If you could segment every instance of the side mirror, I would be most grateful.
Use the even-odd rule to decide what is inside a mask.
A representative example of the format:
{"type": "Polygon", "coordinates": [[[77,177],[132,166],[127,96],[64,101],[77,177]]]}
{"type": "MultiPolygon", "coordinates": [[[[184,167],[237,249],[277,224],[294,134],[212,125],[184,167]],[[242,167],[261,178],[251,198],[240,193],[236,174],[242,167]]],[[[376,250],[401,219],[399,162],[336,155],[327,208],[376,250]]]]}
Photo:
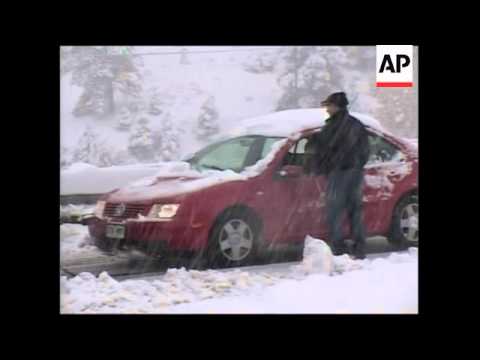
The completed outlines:
{"type": "Polygon", "coordinates": [[[292,178],[300,177],[303,173],[303,168],[302,166],[294,165],[284,165],[279,172],[279,175],[283,177],[287,177],[292,178]]]}

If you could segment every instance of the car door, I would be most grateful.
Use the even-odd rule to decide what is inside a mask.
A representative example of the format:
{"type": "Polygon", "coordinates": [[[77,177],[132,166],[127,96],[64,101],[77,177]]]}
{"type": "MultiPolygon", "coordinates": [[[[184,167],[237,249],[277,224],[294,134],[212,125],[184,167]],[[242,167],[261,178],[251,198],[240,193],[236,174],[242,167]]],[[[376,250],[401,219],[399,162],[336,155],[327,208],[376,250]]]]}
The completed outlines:
{"type": "Polygon", "coordinates": [[[392,216],[387,210],[392,208],[390,203],[399,185],[405,177],[409,175],[412,169],[412,164],[407,161],[407,156],[395,145],[386,139],[380,136],[378,136],[376,151],[377,158],[380,165],[379,170],[382,182],[382,189],[379,195],[378,206],[378,211],[388,217],[383,220],[386,221],[392,216]]]}
{"type": "MultiPolygon", "coordinates": [[[[284,164],[282,158],[277,165],[278,168],[273,175],[263,176],[253,179],[248,184],[248,188],[245,192],[245,203],[259,214],[262,220],[264,241],[268,244],[279,244],[286,243],[296,240],[292,230],[295,226],[297,205],[298,178],[280,176],[280,168],[284,164]]],[[[266,137],[263,144],[263,148],[259,158],[264,158],[270,151],[273,144],[283,138],[276,137],[266,137]]]]}
{"type": "Polygon", "coordinates": [[[324,195],[324,177],[314,176],[309,172],[309,168],[306,163],[308,154],[306,154],[306,146],[309,140],[309,135],[299,139],[290,149],[284,160],[284,164],[302,166],[303,172],[301,176],[295,179],[294,187],[293,212],[286,229],[289,239],[294,242],[301,241],[308,235],[316,236],[318,233],[317,229],[320,222],[324,199],[322,202],[322,195],[324,195]]]}
{"type": "MultiPolygon", "coordinates": [[[[280,157],[276,170],[269,179],[264,179],[249,189],[250,196],[248,204],[261,214],[264,225],[264,235],[267,242],[278,244],[301,242],[312,229],[312,211],[318,202],[318,189],[313,179],[305,172],[298,177],[284,176],[281,172],[282,166],[289,165],[303,166],[304,158],[303,156],[307,139],[305,138],[293,142],[288,149],[280,157]]],[[[269,147],[274,139],[267,138],[265,142],[265,148],[269,147]]]]}
{"type": "Polygon", "coordinates": [[[382,232],[383,224],[390,215],[387,212],[387,202],[390,198],[399,179],[396,175],[399,168],[405,165],[405,155],[395,146],[378,134],[371,133],[369,136],[370,150],[370,157],[368,162],[365,167],[365,182],[363,199],[364,203],[364,219],[366,230],[369,235],[375,235],[382,232]]]}

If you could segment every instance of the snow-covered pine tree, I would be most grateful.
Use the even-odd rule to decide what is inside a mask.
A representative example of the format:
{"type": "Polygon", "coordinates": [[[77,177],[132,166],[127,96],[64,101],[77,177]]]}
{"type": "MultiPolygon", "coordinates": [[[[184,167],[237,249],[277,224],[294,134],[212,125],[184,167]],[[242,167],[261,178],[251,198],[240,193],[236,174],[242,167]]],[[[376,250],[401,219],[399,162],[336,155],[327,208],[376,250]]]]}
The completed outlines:
{"type": "Polygon", "coordinates": [[[289,47],[285,48],[280,51],[280,61],[278,83],[285,90],[278,102],[277,110],[304,107],[318,107],[320,103],[329,93],[337,91],[345,91],[343,85],[342,66],[346,71],[345,67],[348,62],[345,51],[342,47],[289,47]]]}
{"type": "Polygon", "coordinates": [[[154,87],[149,90],[149,97],[148,114],[152,116],[159,116],[162,112],[161,105],[162,107],[161,97],[158,88],[154,87]]]}
{"type": "Polygon", "coordinates": [[[165,113],[162,120],[162,123],[159,154],[160,158],[164,161],[177,160],[179,157],[180,142],[179,134],[177,130],[174,126],[169,113],[165,113]]]}
{"type": "Polygon", "coordinates": [[[71,164],[71,156],[70,151],[67,147],[63,146],[61,146],[60,151],[60,165],[61,169],[63,169],[67,167],[71,164]]]}
{"type": "Polygon", "coordinates": [[[96,134],[90,126],[88,126],[80,138],[77,145],[72,157],[72,162],[83,162],[91,164],[97,166],[101,167],[110,166],[113,164],[111,151],[107,147],[104,142],[101,142],[98,135],[96,134]]]}
{"type": "Polygon", "coordinates": [[[138,119],[136,124],[132,127],[130,136],[129,141],[128,149],[131,155],[135,157],[138,161],[143,162],[148,162],[153,161],[156,159],[152,133],[148,125],[148,120],[145,116],[138,119]]]}
{"type": "Polygon", "coordinates": [[[248,72],[256,74],[260,74],[273,72],[277,63],[277,52],[273,50],[263,50],[265,51],[256,52],[249,55],[243,63],[243,68],[248,72]]]}
{"type": "Polygon", "coordinates": [[[375,96],[375,84],[376,50],[374,46],[357,46],[353,47],[343,47],[349,62],[343,67],[347,70],[343,72],[343,83],[342,87],[346,90],[350,101],[349,107],[351,111],[366,113],[373,115],[378,106],[378,102],[375,96]]]}
{"type": "Polygon", "coordinates": [[[77,162],[82,162],[89,163],[93,165],[95,162],[94,158],[97,151],[97,147],[98,137],[89,125],[85,130],[80,138],[74,151],[72,159],[74,163],[77,162]]]}
{"type": "Polygon", "coordinates": [[[255,73],[273,72],[277,74],[277,82],[284,91],[277,103],[277,110],[305,107],[316,107],[320,105],[321,100],[331,93],[337,91],[345,91],[351,100],[354,107],[363,107],[371,105],[374,100],[372,94],[366,94],[365,89],[370,90],[365,84],[369,84],[368,74],[374,74],[374,70],[370,71],[375,65],[375,47],[346,47],[330,46],[324,47],[302,46],[300,47],[285,47],[277,51],[268,51],[249,59],[244,66],[247,71],[255,73]]]}
{"type": "Polygon", "coordinates": [[[134,120],[134,115],[136,114],[131,113],[128,106],[126,105],[125,105],[121,107],[118,117],[117,129],[124,131],[128,130],[131,127],[134,120]]]}
{"type": "Polygon", "coordinates": [[[127,165],[136,163],[138,161],[125,149],[121,149],[113,154],[112,159],[114,165],[127,165]]]}
{"type": "Polygon", "coordinates": [[[142,65],[140,58],[132,56],[133,47],[86,46],[61,47],[61,74],[72,72],[72,83],[83,88],[83,92],[73,111],[74,116],[92,115],[99,116],[106,116],[115,112],[115,91],[132,96],[138,96],[141,89],[141,80],[138,68],[142,65]]]}
{"type": "Polygon", "coordinates": [[[200,110],[200,114],[198,118],[197,138],[201,140],[208,140],[211,136],[216,134],[219,130],[219,126],[218,122],[219,114],[216,108],[215,103],[215,99],[213,96],[209,96],[202,106],[200,110]]]}

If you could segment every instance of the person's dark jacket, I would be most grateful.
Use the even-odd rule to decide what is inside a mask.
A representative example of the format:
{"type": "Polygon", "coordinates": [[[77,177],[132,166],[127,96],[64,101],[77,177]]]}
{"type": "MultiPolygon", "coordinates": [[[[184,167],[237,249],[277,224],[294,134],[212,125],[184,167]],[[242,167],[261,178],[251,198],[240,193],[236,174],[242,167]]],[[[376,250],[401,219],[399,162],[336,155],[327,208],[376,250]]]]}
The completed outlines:
{"type": "Polygon", "coordinates": [[[347,110],[341,110],[325,121],[326,125],[320,132],[316,134],[314,139],[315,153],[315,157],[312,164],[312,172],[315,174],[323,174],[327,175],[334,170],[339,169],[343,170],[355,168],[363,168],[368,161],[370,152],[369,148],[368,133],[363,124],[357,119],[349,114],[347,110]]]}

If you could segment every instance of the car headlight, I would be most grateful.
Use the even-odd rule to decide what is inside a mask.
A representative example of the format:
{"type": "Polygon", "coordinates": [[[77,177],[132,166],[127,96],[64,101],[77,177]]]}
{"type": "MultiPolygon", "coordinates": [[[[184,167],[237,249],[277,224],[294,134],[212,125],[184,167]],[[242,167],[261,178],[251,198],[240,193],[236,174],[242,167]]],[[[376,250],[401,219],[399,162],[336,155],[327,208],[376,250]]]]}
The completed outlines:
{"type": "Polygon", "coordinates": [[[153,205],[149,213],[148,217],[155,218],[172,218],[176,213],[178,209],[179,205],[180,204],[157,204],[153,205]]]}
{"type": "Polygon", "coordinates": [[[101,218],[103,214],[105,208],[106,202],[107,201],[97,201],[97,202],[94,213],[98,218],[101,218]]]}

